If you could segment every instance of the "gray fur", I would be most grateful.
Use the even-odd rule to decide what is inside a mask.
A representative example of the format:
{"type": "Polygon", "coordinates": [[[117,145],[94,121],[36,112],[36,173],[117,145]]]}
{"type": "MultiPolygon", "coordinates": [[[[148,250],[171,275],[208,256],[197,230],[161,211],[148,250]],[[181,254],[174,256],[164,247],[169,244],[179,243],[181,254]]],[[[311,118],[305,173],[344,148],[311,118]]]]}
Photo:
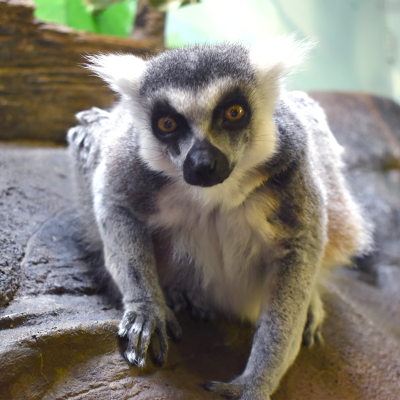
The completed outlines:
{"type": "Polygon", "coordinates": [[[251,82],[254,78],[247,55],[248,50],[245,47],[238,44],[227,46],[223,44],[217,45],[197,45],[190,48],[190,52],[185,48],[175,49],[149,60],[150,68],[149,72],[144,75],[140,92],[142,96],[147,96],[160,88],[172,86],[176,88],[181,88],[195,90],[202,86],[207,85],[218,79],[228,76],[230,76],[239,81],[251,82]]]}
{"type": "MultiPolygon", "coordinates": [[[[168,344],[166,330],[168,325],[174,337],[179,338],[181,332],[173,313],[189,307],[194,316],[201,318],[224,316],[251,320],[256,327],[251,353],[245,371],[231,383],[208,382],[206,388],[225,396],[248,400],[269,398],[298,353],[302,341],[309,346],[322,340],[320,329],[324,314],[317,287],[319,270],[341,265],[368,247],[369,236],[357,207],[350,196],[341,173],[340,149],[327,126],[324,114],[317,104],[302,93],[285,93],[281,88],[280,82],[287,68],[298,62],[299,47],[291,41],[293,57],[282,61],[274,56],[275,43],[270,41],[262,54],[239,45],[198,46],[166,52],[146,62],[127,56],[97,56],[92,58],[92,69],[106,80],[120,95],[120,101],[108,112],[96,109],[77,114],[80,125],[68,131],[68,139],[75,170],[79,202],[86,238],[92,248],[102,250],[106,267],[121,292],[125,311],[118,333],[129,341],[125,357],[132,364],[144,366],[152,332],[158,334],[160,346],[157,362],[160,366],[166,358],[168,344]],[[222,183],[192,186],[183,179],[186,158],[200,141],[205,141],[227,159],[232,170],[222,183]],[[160,110],[180,122],[177,133],[167,138],[156,129],[160,110]],[[223,115],[231,100],[244,105],[246,121],[231,124],[223,115]]],[[[203,163],[203,152],[196,157],[203,163]]]]}

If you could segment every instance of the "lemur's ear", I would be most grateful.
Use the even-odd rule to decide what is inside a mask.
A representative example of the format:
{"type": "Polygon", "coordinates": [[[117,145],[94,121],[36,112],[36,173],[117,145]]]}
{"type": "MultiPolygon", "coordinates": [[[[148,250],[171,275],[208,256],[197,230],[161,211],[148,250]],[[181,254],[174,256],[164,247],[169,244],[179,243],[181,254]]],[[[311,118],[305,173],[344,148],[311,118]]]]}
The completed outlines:
{"type": "Polygon", "coordinates": [[[98,76],[105,81],[112,90],[122,95],[132,95],[137,88],[144,71],[146,62],[140,58],[129,54],[100,54],[87,56],[88,63],[84,65],[84,66],[94,72],[98,76]]]}
{"type": "Polygon", "coordinates": [[[251,46],[249,52],[249,59],[261,79],[268,79],[269,77],[273,80],[279,80],[290,74],[304,59],[312,48],[316,45],[316,40],[308,40],[298,41],[293,34],[289,36],[270,37],[260,40],[251,46]]]}

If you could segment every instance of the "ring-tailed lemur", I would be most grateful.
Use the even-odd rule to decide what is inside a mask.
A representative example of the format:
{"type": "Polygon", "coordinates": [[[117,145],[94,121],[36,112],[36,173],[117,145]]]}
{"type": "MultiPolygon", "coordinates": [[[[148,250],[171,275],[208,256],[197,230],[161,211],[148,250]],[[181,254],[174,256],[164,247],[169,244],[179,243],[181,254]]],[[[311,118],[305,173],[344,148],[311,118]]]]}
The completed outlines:
{"type": "Polygon", "coordinates": [[[310,346],[318,338],[324,313],[316,287],[319,270],[342,265],[368,245],[369,235],[358,208],[349,194],[341,170],[341,149],[330,132],[323,110],[303,92],[285,93],[281,87],[283,78],[289,69],[300,61],[308,45],[296,42],[290,38],[266,39],[250,48],[235,44],[201,45],[167,51],[145,61],[132,55],[99,55],[90,57],[90,69],[106,81],[119,96],[119,100],[109,112],[94,108],[77,114],[80,125],[68,131],[68,139],[75,170],[82,221],[85,227],[87,242],[103,252],[106,267],[121,292],[125,311],[118,330],[119,335],[130,339],[124,356],[132,364],[144,366],[152,333],[158,334],[160,348],[157,362],[161,366],[167,355],[167,325],[175,338],[182,334],[173,312],[188,306],[200,315],[223,315],[252,321],[256,327],[251,353],[244,373],[230,383],[208,382],[205,387],[226,396],[247,400],[268,398],[298,353],[301,341],[310,346]]]}

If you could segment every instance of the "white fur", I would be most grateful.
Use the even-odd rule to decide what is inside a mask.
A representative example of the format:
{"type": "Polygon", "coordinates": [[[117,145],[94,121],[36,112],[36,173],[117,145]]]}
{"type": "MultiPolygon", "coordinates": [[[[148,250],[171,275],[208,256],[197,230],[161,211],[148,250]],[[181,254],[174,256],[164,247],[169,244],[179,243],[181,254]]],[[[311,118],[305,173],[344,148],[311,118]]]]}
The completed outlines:
{"type": "MultiPolygon", "coordinates": [[[[248,144],[243,148],[239,154],[230,154],[229,149],[225,149],[209,137],[207,138],[226,155],[236,166],[228,179],[221,184],[210,188],[199,188],[183,183],[186,188],[200,204],[210,204],[211,207],[220,204],[227,209],[232,209],[240,205],[254,188],[260,185],[264,181],[256,174],[252,174],[251,171],[272,156],[275,150],[276,142],[275,128],[272,118],[278,88],[271,80],[269,88],[254,89],[250,94],[250,100],[253,106],[252,124],[253,134],[248,144]]],[[[226,90],[232,86],[231,79],[227,78],[215,82],[198,92],[186,91],[180,89],[170,88],[161,92],[158,97],[156,92],[155,97],[166,98],[177,111],[189,118],[194,134],[193,140],[205,138],[211,122],[212,112],[226,90]]],[[[179,159],[180,163],[175,163],[170,157],[165,154],[159,142],[151,131],[150,121],[144,119],[142,114],[141,120],[135,119],[141,134],[139,140],[140,153],[143,159],[151,169],[162,172],[173,178],[182,179],[182,165],[187,153],[191,147],[191,142],[185,148],[181,148],[182,155],[179,159]]]]}
{"type": "MultiPolygon", "coordinates": [[[[272,119],[275,102],[280,93],[282,78],[295,66],[300,63],[308,51],[313,46],[313,42],[297,42],[293,36],[282,37],[264,39],[252,46],[249,51],[250,61],[256,73],[257,86],[250,95],[250,101],[253,108],[252,123],[253,134],[248,144],[238,153],[232,154],[231,149],[224,149],[220,143],[214,143],[207,133],[211,120],[212,112],[226,90],[237,84],[228,77],[217,81],[197,92],[174,88],[168,88],[153,96],[167,99],[177,111],[188,117],[194,134],[193,140],[206,137],[227,156],[230,162],[236,165],[229,178],[221,184],[214,187],[203,189],[186,185],[186,188],[200,204],[207,204],[211,207],[219,205],[228,210],[238,207],[255,188],[264,182],[257,174],[251,174],[252,170],[272,156],[276,146],[275,128],[272,119]]],[[[122,96],[120,107],[129,109],[139,134],[138,141],[141,157],[151,169],[162,172],[175,179],[181,180],[183,161],[192,144],[187,143],[180,158],[175,160],[167,156],[152,132],[149,117],[143,104],[138,101],[138,86],[145,70],[146,61],[131,55],[110,54],[87,57],[91,63],[88,67],[108,83],[110,87],[122,96]]]]}
{"type": "Polygon", "coordinates": [[[213,306],[230,315],[235,315],[253,322],[257,320],[261,307],[266,300],[263,288],[264,279],[260,279],[260,275],[267,274],[269,270],[265,263],[270,257],[274,249],[266,244],[272,243],[275,234],[274,229],[267,221],[266,216],[274,207],[274,200],[263,195],[252,195],[242,204],[235,209],[227,210],[194,204],[193,197],[179,181],[160,193],[157,204],[159,212],[151,217],[149,222],[152,229],[165,229],[172,233],[173,251],[170,274],[177,276],[187,273],[187,260],[195,260],[196,276],[195,280],[207,294],[213,306]]]}
{"type": "Polygon", "coordinates": [[[281,82],[283,78],[294,71],[295,67],[301,64],[310,51],[316,44],[316,40],[297,41],[294,34],[289,36],[268,37],[261,40],[252,45],[250,49],[250,59],[253,66],[256,69],[266,82],[276,81],[281,82]]]}
{"type": "Polygon", "coordinates": [[[140,79],[145,69],[145,61],[138,57],[128,54],[100,54],[86,57],[90,64],[86,64],[85,67],[91,70],[108,84],[111,89],[123,96],[132,96],[140,83],[140,79]]]}

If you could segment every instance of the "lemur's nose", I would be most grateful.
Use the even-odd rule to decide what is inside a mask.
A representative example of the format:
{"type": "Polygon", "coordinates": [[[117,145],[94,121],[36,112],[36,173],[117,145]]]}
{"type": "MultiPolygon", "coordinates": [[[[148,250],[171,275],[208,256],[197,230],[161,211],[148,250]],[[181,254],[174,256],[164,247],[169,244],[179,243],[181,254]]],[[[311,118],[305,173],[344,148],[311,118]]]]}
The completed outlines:
{"type": "Polygon", "coordinates": [[[227,178],[228,178],[232,170],[229,166],[228,158],[216,147],[212,145],[209,141],[204,139],[205,140],[197,140],[188,153],[183,165],[183,172],[185,181],[192,185],[205,187],[209,187],[223,182],[227,178]]]}

